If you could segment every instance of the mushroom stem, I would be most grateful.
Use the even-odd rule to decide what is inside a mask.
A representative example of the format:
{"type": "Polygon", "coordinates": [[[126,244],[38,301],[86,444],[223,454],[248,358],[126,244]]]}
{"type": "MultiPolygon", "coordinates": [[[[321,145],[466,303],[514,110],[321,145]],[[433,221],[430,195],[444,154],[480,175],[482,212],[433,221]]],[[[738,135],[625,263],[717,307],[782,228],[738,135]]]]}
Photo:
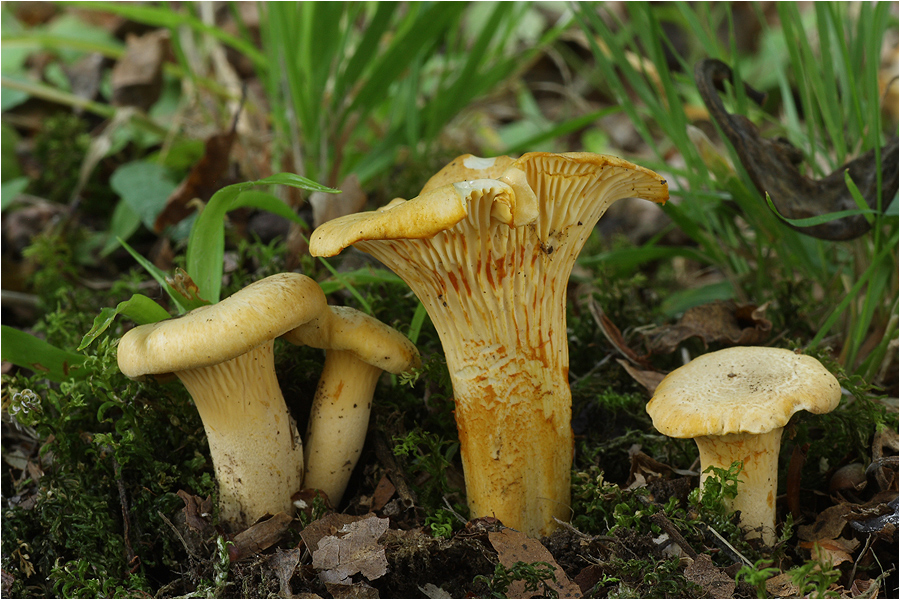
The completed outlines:
{"type": "Polygon", "coordinates": [[[701,470],[701,491],[705,480],[713,474],[705,471],[711,466],[728,470],[735,461],[742,461],[742,469],[738,477],[738,495],[733,499],[722,498],[733,511],[740,511],[740,523],[748,538],[760,538],[768,546],[773,546],[777,538],[775,533],[778,462],[783,428],[779,427],[766,433],[745,433],[703,436],[694,438],[700,453],[701,470]]]}
{"type": "Polygon", "coordinates": [[[291,513],[291,494],[300,490],[303,473],[303,450],[296,424],[290,415],[282,395],[274,369],[273,339],[231,360],[205,367],[183,370],[176,373],[193,398],[204,425],[219,487],[220,522],[229,523],[238,528],[245,528],[265,514],[291,513]]]}
{"type": "Polygon", "coordinates": [[[339,504],[345,491],[351,474],[360,456],[366,436],[374,391],[382,369],[359,359],[352,351],[328,350],[323,370],[313,402],[306,438],[305,451],[305,461],[307,468],[302,487],[320,489],[326,493],[334,506],[339,504]]]}

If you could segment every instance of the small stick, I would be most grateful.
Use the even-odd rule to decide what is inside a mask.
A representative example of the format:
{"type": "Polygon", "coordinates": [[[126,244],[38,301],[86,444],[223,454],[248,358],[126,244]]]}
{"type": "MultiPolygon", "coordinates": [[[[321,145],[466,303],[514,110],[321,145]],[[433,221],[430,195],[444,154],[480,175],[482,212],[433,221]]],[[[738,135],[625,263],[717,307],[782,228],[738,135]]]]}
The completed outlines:
{"type": "Polygon", "coordinates": [[[746,558],[723,537],[714,529],[707,524],[703,523],[702,525],[710,532],[714,535],[716,545],[730,556],[733,560],[742,562],[746,565],[752,567],[753,563],[746,558]]]}
{"type": "Polygon", "coordinates": [[[653,522],[666,532],[669,536],[692,560],[697,558],[698,554],[675,526],[663,512],[657,512],[650,517],[653,522]]]}

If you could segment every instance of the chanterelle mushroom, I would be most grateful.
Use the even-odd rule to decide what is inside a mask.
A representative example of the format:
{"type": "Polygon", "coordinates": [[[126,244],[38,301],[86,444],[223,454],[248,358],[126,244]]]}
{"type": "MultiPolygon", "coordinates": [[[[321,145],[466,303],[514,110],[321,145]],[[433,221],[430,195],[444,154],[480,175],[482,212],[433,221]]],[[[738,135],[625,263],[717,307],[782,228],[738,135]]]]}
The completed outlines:
{"type": "Polygon", "coordinates": [[[173,373],[182,381],[194,400],[204,425],[219,487],[221,521],[239,528],[246,527],[265,514],[292,511],[291,495],[300,489],[303,476],[303,450],[296,426],[287,409],[274,370],[273,344],[275,338],[320,314],[328,307],[322,290],[312,279],[296,273],[283,273],[260,280],[216,304],[198,308],[180,317],[134,328],[124,335],[118,346],[118,367],[128,377],[173,373]]]}
{"type": "Polygon", "coordinates": [[[434,177],[419,196],[411,200],[397,199],[378,211],[351,215],[325,223],[313,233],[310,249],[314,255],[332,256],[351,244],[377,258],[404,279],[424,305],[441,338],[453,386],[468,501],[473,517],[496,516],[506,525],[533,535],[548,534],[555,525],[553,519],[569,517],[570,471],[573,452],[565,311],[565,286],[577,255],[606,208],[617,199],[633,196],[661,202],[668,198],[667,183],[653,172],[617,158],[587,153],[553,154],[531,152],[518,159],[461,156],[434,177]]]}
{"type": "Polygon", "coordinates": [[[326,350],[326,359],[312,407],[305,445],[306,472],[303,487],[323,490],[335,507],[339,504],[364,445],[375,386],[382,371],[398,374],[421,366],[420,357],[414,345],[404,335],[378,320],[352,308],[332,306],[318,317],[285,334],[283,338],[292,343],[326,350]]]}
{"type": "Polygon", "coordinates": [[[749,538],[760,538],[770,547],[775,541],[775,500],[777,491],[778,461],[783,428],[795,412],[803,410],[819,414],[829,412],[838,406],[842,391],[835,377],[814,358],[783,349],[759,347],[734,347],[703,355],[668,374],[658,386],[646,408],[656,428],[665,435],[678,438],[693,438],[699,448],[702,474],[701,483],[711,474],[705,472],[710,466],[727,469],[736,461],[742,462],[737,495],[730,508],[741,513],[741,525],[749,538]]]}

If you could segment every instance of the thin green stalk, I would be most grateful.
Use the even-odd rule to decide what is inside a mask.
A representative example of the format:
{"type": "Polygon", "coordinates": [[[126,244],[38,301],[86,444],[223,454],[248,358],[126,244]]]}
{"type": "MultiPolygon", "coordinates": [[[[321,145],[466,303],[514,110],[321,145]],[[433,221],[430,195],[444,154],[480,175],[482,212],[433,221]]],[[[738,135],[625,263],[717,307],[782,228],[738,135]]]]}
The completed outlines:
{"type": "MultiPolygon", "coordinates": [[[[123,110],[132,110],[120,108],[90,100],[41,83],[37,83],[4,77],[0,77],[0,86],[25,92],[33,97],[73,108],[78,108],[108,119],[114,118],[117,113],[123,110]]],[[[130,120],[138,126],[149,132],[165,137],[171,135],[171,131],[158,123],[143,113],[134,110],[130,120]]]]}

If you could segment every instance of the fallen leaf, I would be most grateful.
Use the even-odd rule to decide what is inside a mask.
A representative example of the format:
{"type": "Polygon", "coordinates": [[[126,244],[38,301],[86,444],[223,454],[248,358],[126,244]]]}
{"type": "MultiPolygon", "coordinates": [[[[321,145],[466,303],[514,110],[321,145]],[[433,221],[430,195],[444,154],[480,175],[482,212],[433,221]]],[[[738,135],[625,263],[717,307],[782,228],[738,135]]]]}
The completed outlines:
{"type": "Polygon", "coordinates": [[[380,597],[377,590],[364,582],[359,583],[339,584],[332,584],[326,583],[326,587],[334,599],[376,599],[380,597]]]}
{"type": "MultiPolygon", "coordinates": [[[[731,67],[716,59],[706,59],[697,63],[694,74],[698,90],[710,114],[733,146],[744,168],[762,197],[769,196],[780,215],[792,219],[806,218],[840,211],[857,209],[857,205],[845,181],[845,172],[853,180],[869,207],[875,210],[879,198],[894,198],[898,188],[898,138],[892,135],[880,150],[881,163],[876,162],[875,148],[839,167],[826,177],[816,180],[801,174],[803,153],[783,138],[764,139],[758,127],[744,116],[727,112],[717,90],[724,89],[724,81],[734,82],[731,67]]],[[[866,233],[871,227],[866,215],[858,214],[807,227],[791,226],[797,230],[817,238],[836,241],[853,239],[866,233]]],[[[747,96],[759,104],[766,96],[744,84],[747,96]]]]}
{"type": "Polygon", "coordinates": [[[453,597],[442,588],[431,583],[427,583],[423,586],[418,586],[420,591],[428,598],[433,599],[449,599],[453,597]]]}
{"type": "Polygon", "coordinates": [[[315,552],[318,548],[318,543],[322,538],[335,535],[344,526],[360,519],[370,517],[372,513],[367,514],[362,517],[337,513],[330,513],[325,516],[311,523],[301,531],[301,537],[310,552],[315,552]]]}
{"type": "Polygon", "coordinates": [[[208,528],[210,525],[207,518],[212,512],[212,501],[210,497],[203,499],[197,496],[190,494],[183,490],[178,490],[177,495],[184,501],[185,505],[183,512],[186,520],[186,524],[195,530],[201,532],[208,528]]]}
{"type": "Polygon", "coordinates": [[[595,322],[603,334],[613,347],[629,361],[634,364],[646,368],[651,368],[646,357],[640,356],[633,350],[628,345],[618,328],[606,315],[599,303],[592,296],[588,302],[588,308],[595,322]]]}
{"type": "Polygon", "coordinates": [[[798,545],[802,548],[809,549],[813,558],[818,561],[827,563],[833,566],[836,566],[844,562],[852,562],[853,558],[851,554],[859,545],[858,540],[849,540],[842,538],[821,540],[813,542],[802,542],[798,545]]]}
{"type": "Polygon", "coordinates": [[[371,508],[376,511],[381,510],[396,492],[396,488],[387,475],[385,474],[378,483],[373,494],[371,508]]]}
{"type": "Polygon", "coordinates": [[[739,305],[732,301],[716,301],[691,308],[686,311],[677,324],[657,328],[647,333],[651,352],[658,354],[670,354],[685,340],[692,337],[700,337],[705,347],[712,343],[718,343],[732,346],[739,345],[758,345],[768,337],[772,324],[764,316],[767,305],[757,306],[753,304],[739,305]]]}
{"type": "Polygon", "coordinates": [[[669,477],[673,470],[671,467],[654,459],[641,451],[639,445],[634,445],[629,449],[630,465],[630,472],[625,484],[626,488],[631,488],[631,485],[639,478],[645,482],[651,478],[660,478],[669,477]]]}
{"type": "Polygon", "coordinates": [[[388,530],[389,520],[372,515],[344,525],[336,535],[327,536],[319,540],[318,547],[312,554],[312,566],[319,571],[319,578],[323,583],[330,584],[348,585],[352,583],[351,576],[359,573],[371,581],[384,575],[387,571],[387,561],[384,548],[377,541],[388,530]]]}
{"type": "Polygon", "coordinates": [[[798,537],[801,541],[810,542],[839,538],[848,522],[847,517],[851,510],[851,506],[847,504],[841,504],[829,507],[819,513],[814,523],[800,526],[797,531],[798,537]]]}
{"type": "Polygon", "coordinates": [[[205,152],[199,161],[194,165],[189,173],[169,197],[164,208],[158,215],[154,224],[154,229],[158,234],[169,225],[175,225],[194,212],[193,200],[198,199],[204,202],[208,201],[214,193],[229,183],[226,177],[231,151],[237,132],[233,126],[230,131],[211,135],[205,142],[205,152]]]}
{"type": "Polygon", "coordinates": [[[684,574],[686,579],[702,587],[709,598],[732,598],[736,586],[735,580],[713,564],[709,554],[699,554],[685,569],[684,574]]]}
{"type": "Polygon", "coordinates": [[[295,548],[288,550],[276,549],[275,553],[268,559],[266,564],[275,574],[279,582],[282,597],[288,598],[292,598],[292,590],[290,584],[290,580],[300,560],[302,554],[299,549],[295,548]]]}
{"type": "Polygon", "coordinates": [[[113,67],[111,77],[113,103],[119,106],[133,106],[146,111],[158,100],[162,90],[162,70],[169,33],[165,28],[139,36],[129,34],[126,39],[126,53],[113,67]]]}
{"type": "Polygon", "coordinates": [[[854,505],[846,518],[854,530],[864,533],[883,533],[890,536],[900,523],[900,511],[898,511],[898,500],[896,492],[881,492],[864,505],[854,505]]]}
{"type": "Polygon", "coordinates": [[[898,465],[897,454],[900,449],[900,441],[897,430],[887,427],[881,427],[876,431],[872,445],[872,464],[867,468],[867,472],[873,472],[881,490],[897,490],[898,481],[897,472],[898,465]]]}
{"type": "MultiPolygon", "coordinates": [[[[497,551],[500,563],[505,567],[509,568],[519,561],[527,563],[544,562],[550,564],[556,577],[556,582],[546,580],[545,585],[556,592],[559,598],[582,598],[580,587],[570,580],[563,569],[558,565],[550,552],[539,541],[513,529],[505,528],[499,531],[491,531],[488,535],[493,548],[497,551]]],[[[525,592],[525,582],[518,580],[511,583],[507,597],[516,598],[531,598],[542,595],[542,591],[525,592]]]]}

